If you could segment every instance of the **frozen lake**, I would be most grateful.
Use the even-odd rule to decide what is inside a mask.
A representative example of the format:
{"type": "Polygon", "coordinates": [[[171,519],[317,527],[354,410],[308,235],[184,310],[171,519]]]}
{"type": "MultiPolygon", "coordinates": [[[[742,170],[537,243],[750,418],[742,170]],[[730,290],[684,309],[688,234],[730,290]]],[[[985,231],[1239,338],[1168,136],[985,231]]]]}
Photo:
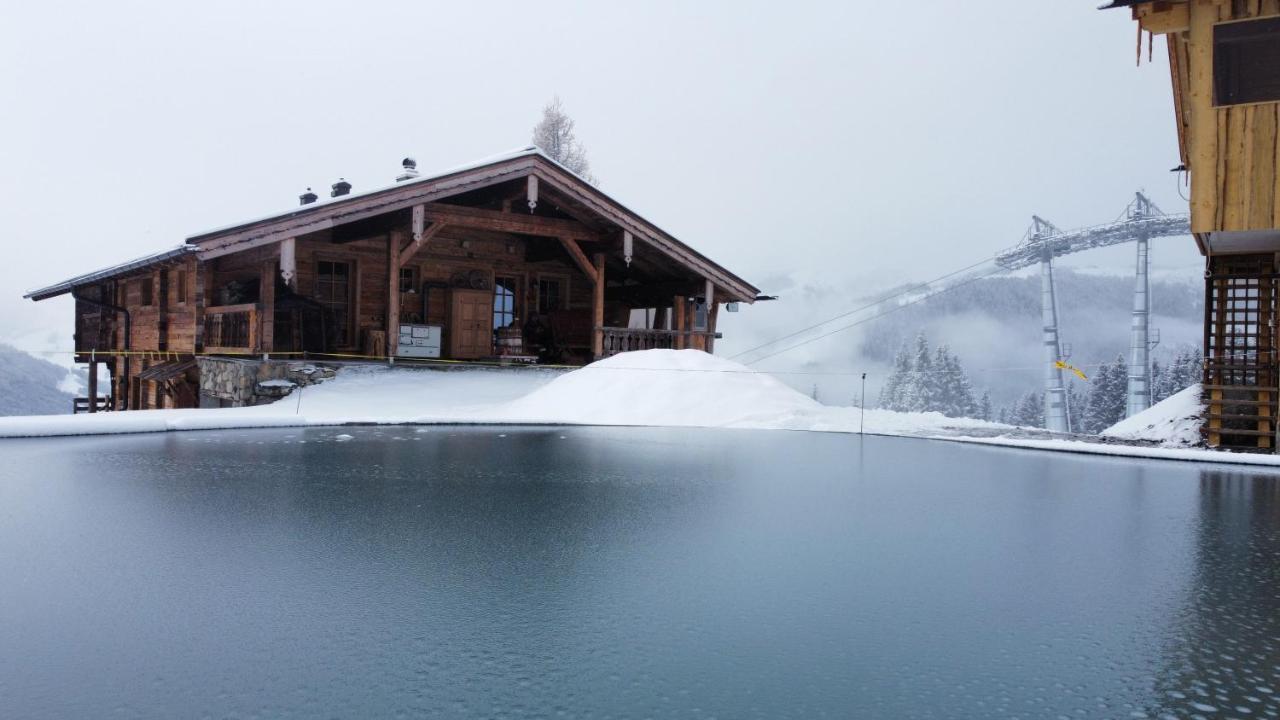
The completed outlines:
{"type": "Polygon", "coordinates": [[[0,718],[340,717],[897,718],[1280,716],[1280,475],[1261,471],[1042,453],[900,438],[702,429],[433,427],[296,429],[0,441],[0,718]]]}

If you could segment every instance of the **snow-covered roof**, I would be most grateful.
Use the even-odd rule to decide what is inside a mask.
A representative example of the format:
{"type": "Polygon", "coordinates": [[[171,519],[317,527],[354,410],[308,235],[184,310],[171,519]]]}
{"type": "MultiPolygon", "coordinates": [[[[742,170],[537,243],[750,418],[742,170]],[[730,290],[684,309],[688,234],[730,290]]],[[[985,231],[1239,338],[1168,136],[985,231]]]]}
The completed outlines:
{"type": "Polygon", "coordinates": [[[154,253],[106,268],[79,275],[55,284],[27,292],[23,297],[38,301],[66,293],[78,286],[90,284],[129,273],[142,268],[196,252],[199,248],[184,244],[176,247],[154,253]]]}
{"type": "Polygon", "coordinates": [[[291,217],[311,212],[319,209],[357,201],[389,191],[435,181],[448,176],[523,157],[538,156],[587,182],[583,178],[556,161],[536,146],[527,146],[518,149],[485,158],[481,160],[414,178],[405,180],[363,191],[350,193],[336,197],[320,197],[314,202],[293,207],[289,209],[192,234],[187,237],[187,242],[193,242],[248,226],[291,217]]]}
{"type": "Polygon", "coordinates": [[[163,261],[187,252],[201,252],[214,257],[267,241],[287,233],[304,233],[350,221],[354,215],[386,212],[436,197],[446,197],[474,187],[535,172],[554,182],[560,172],[572,179],[567,184],[580,186],[580,190],[570,193],[604,218],[636,234],[639,239],[650,242],[675,259],[704,273],[729,292],[731,298],[752,302],[759,292],[757,288],[641,217],[535,146],[527,146],[465,165],[356,193],[322,199],[280,212],[201,232],[187,237],[185,245],[80,276],[29,293],[24,297],[39,300],[69,292],[72,288],[129,272],[145,265],[163,261]]]}

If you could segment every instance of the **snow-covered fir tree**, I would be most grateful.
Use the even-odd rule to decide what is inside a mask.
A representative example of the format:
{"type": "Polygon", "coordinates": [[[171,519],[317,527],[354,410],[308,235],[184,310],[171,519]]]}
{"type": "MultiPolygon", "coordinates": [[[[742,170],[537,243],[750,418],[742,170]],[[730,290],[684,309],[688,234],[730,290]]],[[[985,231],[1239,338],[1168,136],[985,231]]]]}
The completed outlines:
{"type": "Polygon", "coordinates": [[[594,185],[597,181],[590,171],[590,166],[584,146],[578,141],[574,132],[574,122],[564,110],[560,99],[557,95],[544,109],[542,119],[533,129],[532,142],[552,158],[594,185]]]}
{"type": "Polygon", "coordinates": [[[892,370],[881,390],[879,402],[879,407],[894,410],[899,410],[903,409],[902,395],[905,383],[909,382],[912,368],[911,357],[907,344],[905,342],[900,348],[894,359],[892,370]]]}
{"type": "Polygon", "coordinates": [[[993,421],[994,419],[992,412],[992,404],[989,390],[984,390],[979,403],[979,411],[978,418],[987,421],[993,421]]]}
{"type": "Polygon", "coordinates": [[[1007,414],[1007,420],[1008,424],[1024,427],[1031,427],[1042,428],[1044,424],[1044,402],[1042,393],[1032,391],[1025,394],[1010,410],[1007,414]]]}
{"type": "Polygon", "coordinates": [[[1124,417],[1128,377],[1127,364],[1123,356],[1118,355],[1115,360],[1099,367],[1091,379],[1087,401],[1079,431],[1091,434],[1097,434],[1114,424],[1124,417]]]}
{"type": "Polygon", "coordinates": [[[1187,345],[1178,350],[1173,359],[1166,365],[1160,366],[1157,373],[1153,363],[1152,394],[1152,403],[1159,402],[1202,380],[1202,355],[1199,349],[1187,345]]]}
{"type": "MultiPolygon", "coordinates": [[[[893,368],[881,391],[879,407],[902,412],[939,412],[951,417],[979,417],[983,410],[974,398],[971,384],[959,360],[943,345],[932,351],[925,335],[921,332],[910,346],[904,345],[895,356],[893,368]]],[[[990,401],[988,396],[987,417],[990,417],[990,401]]]]}

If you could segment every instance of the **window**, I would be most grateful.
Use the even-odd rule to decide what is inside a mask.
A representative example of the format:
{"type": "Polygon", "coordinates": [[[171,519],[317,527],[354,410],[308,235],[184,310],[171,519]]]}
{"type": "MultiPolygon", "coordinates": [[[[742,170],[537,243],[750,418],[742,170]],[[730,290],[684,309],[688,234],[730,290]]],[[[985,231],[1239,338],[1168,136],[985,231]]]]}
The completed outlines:
{"type": "Polygon", "coordinates": [[[537,305],[539,314],[546,315],[554,311],[564,309],[563,280],[557,279],[539,278],[538,283],[537,305]]]}
{"type": "Polygon", "coordinates": [[[176,274],[177,279],[176,288],[176,303],[184,305],[187,301],[187,272],[184,270],[179,270],[176,274]]]}
{"type": "Polygon", "coordinates": [[[1214,70],[1215,104],[1228,105],[1280,100],[1280,74],[1276,70],[1280,65],[1280,17],[1267,19],[1225,23],[1214,26],[1214,70]]]}
{"type": "Polygon", "coordinates": [[[332,337],[334,344],[339,347],[348,347],[354,344],[351,316],[352,312],[352,266],[350,262],[330,261],[318,261],[315,285],[315,299],[331,313],[333,322],[332,337]]]}
{"type": "Polygon", "coordinates": [[[140,281],[140,305],[145,307],[153,305],[154,299],[154,292],[153,281],[150,277],[140,281]]]}
{"type": "Polygon", "coordinates": [[[403,267],[400,269],[399,286],[400,293],[416,292],[416,268],[410,267],[403,267]]]}
{"type": "Polygon", "coordinates": [[[510,276],[495,276],[494,283],[494,296],[493,327],[496,329],[514,326],[515,321],[516,307],[517,279],[510,276]]]}

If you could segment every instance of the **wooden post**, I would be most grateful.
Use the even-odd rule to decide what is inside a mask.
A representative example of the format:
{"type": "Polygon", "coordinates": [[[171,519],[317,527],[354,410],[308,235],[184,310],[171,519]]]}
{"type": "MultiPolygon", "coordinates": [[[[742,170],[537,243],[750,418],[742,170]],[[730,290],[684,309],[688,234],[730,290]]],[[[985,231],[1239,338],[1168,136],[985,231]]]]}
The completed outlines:
{"type": "Polygon", "coordinates": [[[679,295],[674,297],[672,312],[674,329],[677,333],[675,337],[674,348],[678,350],[686,348],[685,325],[685,312],[686,300],[685,296],[679,295]]]}
{"type": "Polygon", "coordinates": [[[710,353],[714,352],[715,335],[718,315],[718,304],[712,304],[708,310],[708,332],[712,334],[707,336],[706,345],[706,352],[710,353]]]}
{"type": "Polygon", "coordinates": [[[275,296],[276,264],[275,260],[269,260],[264,263],[261,273],[260,288],[260,301],[261,311],[258,317],[260,329],[258,334],[259,344],[257,350],[265,355],[273,350],[274,344],[274,302],[275,296]]]}
{"type": "Polygon", "coordinates": [[[594,264],[595,279],[593,297],[593,339],[592,344],[594,359],[600,359],[603,354],[604,299],[605,293],[605,255],[601,253],[596,253],[593,258],[594,264]]]}
{"type": "Polygon", "coordinates": [[[94,413],[97,411],[98,387],[98,365],[95,360],[91,360],[89,364],[88,377],[88,388],[89,402],[88,413],[94,413]]]}
{"type": "Polygon", "coordinates": [[[1190,27],[1188,35],[1188,84],[1187,103],[1189,111],[1188,133],[1189,149],[1188,165],[1191,175],[1191,228],[1193,232],[1208,232],[1219,228],[1218,185],[1218,110],[1214,107],[1213,88],[1213,27],[1218,19],[1219,7],[1217,3],[1193,2],[1188,6],[1190,27]]]}
{"type": "Polygon", "coordinates": [[[211,281],[207,274],[210,270],[205,262],[196,259],[194,266],[195,285],[194,298],[194,352],[202,353],[204,349],[205,309],[208,304],[206,295],[212,290],[211,281]]]}
{"type": "Polygon", "coordinates": [[[388,294],[386,327],[385,350],[386,357],[390,358],[394,357],[399,336],[400,297],[399,289],[400,261],[400,250],[404,242],[405,233],[401,229],[389,233],[387,246],[388,282],[387,290],[388,294]]]}
{"type": "Polygon", "coordinates": [[[169,271],[166,267],[155,272],[155,281],[158,288],[157,307],[156,315],[157,319],[157,350],[164,351],[168,350],[168,299],[169,285],[168,281],[169,271]]]}

